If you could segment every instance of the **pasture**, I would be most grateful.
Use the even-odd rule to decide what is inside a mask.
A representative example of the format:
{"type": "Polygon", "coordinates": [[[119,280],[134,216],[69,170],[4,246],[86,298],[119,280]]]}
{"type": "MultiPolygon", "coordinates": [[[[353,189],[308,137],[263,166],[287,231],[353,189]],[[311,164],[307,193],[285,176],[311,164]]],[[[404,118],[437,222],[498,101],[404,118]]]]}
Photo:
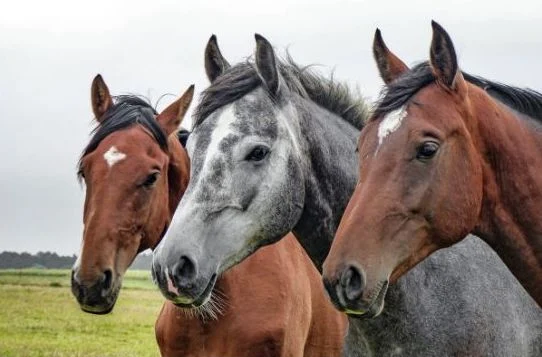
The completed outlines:
{"type": "Polygon", "coordinates": [[[70,291],[70,270],[50,270],[25,269],[21,270],[0,270],[0,357],[49,356],[61,357],[68,356],[159,356],[154,334],[154,323],[163,302],[161,295],[153,285],[149,271],[128,271],[124,281],[123,288],[115,308],[110,315],[90,315],[81,311],[70,291]]]}

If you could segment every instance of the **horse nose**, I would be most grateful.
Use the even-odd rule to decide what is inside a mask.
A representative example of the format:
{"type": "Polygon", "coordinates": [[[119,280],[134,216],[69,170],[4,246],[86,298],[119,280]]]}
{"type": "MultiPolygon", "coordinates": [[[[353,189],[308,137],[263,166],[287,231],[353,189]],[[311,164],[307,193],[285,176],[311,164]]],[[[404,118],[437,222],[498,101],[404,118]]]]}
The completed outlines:
{"type": "Polygon", "coordinates": [[[195,261],[189,256],[184,255],[180,257],[179,261],[173,268],[172,272],[173,278],[176,284],[177,288],[182,289],[190,289],[197,275],[197,267],[195,261]]]}
{"type": "Polygon", "coordinates": [[[113,284],[113,274],[111,269],[106,269],[98,278],[94,283],[87,284],[82,281],[80,276],[79,269],[72,269],[71,276],[71,280],[72,290],[78,299],[79,300],[83,300],[88,298],[88,295],[96,295],[97,291],[101,297],[107,296],[110,292],[112,288],[113,284]]]}
{"type": "Polygon", "coordinates": [[[345,268],[342,274],[340,280],[340,284],[343,296],[347,302],[353,302],[359,299],[362,295],[365,285],[365,280],[362,273],[361,269],[354,265],[350,265],[345,268]]]}

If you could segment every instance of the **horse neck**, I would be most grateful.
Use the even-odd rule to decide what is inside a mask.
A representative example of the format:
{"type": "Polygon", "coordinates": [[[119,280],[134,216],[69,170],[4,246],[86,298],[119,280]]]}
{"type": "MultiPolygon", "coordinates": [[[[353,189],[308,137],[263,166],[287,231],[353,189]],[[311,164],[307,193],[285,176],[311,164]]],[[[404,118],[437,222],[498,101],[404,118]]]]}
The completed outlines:
{"type": "Polygon", "coordinates": [[[297,107],[297,111],[300,122],[301,140],[304,144],[302,149],[307,161],[305,168],[305,196],[303,212],[293,231],[301,244],[307,252],[318,269],[321,271],[323,262],[328,253],[338,225],[355,186],[358,177],[356,144],[360,131],[340,117],[310,102],[304,100],[297,107]]]}
{"type": "Polygon", "coordinates": [[[542,208],[542,136],[536,127],[540,124],[515,112],[484,94],[481,98],[482,105],[474,108],[474,115],[478,116],[480,141],[478,144],[482,158],[482,164],[484,176],[483,201],[480,221],[475,233],[488,242],[518,279],[542,307],[542,221],[540,215],[542,208]]]}

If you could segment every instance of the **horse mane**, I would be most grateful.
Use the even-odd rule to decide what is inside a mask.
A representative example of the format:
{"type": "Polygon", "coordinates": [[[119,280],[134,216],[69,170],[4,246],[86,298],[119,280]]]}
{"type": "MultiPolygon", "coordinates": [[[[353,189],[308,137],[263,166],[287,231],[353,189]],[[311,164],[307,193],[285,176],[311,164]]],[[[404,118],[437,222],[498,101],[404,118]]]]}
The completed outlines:
{"type": "Polygon", "coordinates": [[[492,97],[500,101],[511,108],[534,119],[542,120],[542,94],[529,88],[519,88],[496,82],[493,82],[477,76],[473,76],[467,73],[462,73],[467,81],[483,89],[492,97]]]}
{"type": "MultiPolygon", "coordinates": [[[[384,87],[381,97],[372,116],[373,120],[378,118],[405,105],[419,90],[432,83],[436,80],[431,70],[430,64],[426,61],[417,65],[388,85],[384,87]]],[[[465,80],[474,85],[485,90],[491,97],[501,102],[511,108],[519,112],[535,119],[542,120],[542,94],[528,88],[519,88],[488,80],[481,77],[462,72],[465,80]]]]}
{"type": "MultiPolygon", "coordinates": [[[[289,91],[314,102],[322,107],[339,116],[356,128],[361,129],[369,113],[369,109],[363,98],[355,98],[346,84],[334,81],[333,77],[327,78],[313,71],[310,66],[300,67],[288,54],[286,59],[278,59],[277,64],[280,73],[289,91]]],[[[210,87],[202,92],[200,102],[194,112],[194,128],[201,124],[210,114],[224,106],[236,101],[263,84],[252,61],[248,60],[228,69],[212,83],[210,87]]]]}
{"type": "Polygon", "coordinates": [[[167,151],[168,146],[167,141],[167,137],[155,119],[157,113],[150,103],[139,96],[131,95],[114,96],[115,103],[106,111],[101,122],[91,131],[92,137],[89,143],[85,148],[82,153],[78,163],[78,175],[81,179],[82,173],[82,159],[87,155],[94,151],[98,146],[106,137],[114,132],[124,129],[136,124],[140,124],[146,128],[164,151],[167,151]]]}

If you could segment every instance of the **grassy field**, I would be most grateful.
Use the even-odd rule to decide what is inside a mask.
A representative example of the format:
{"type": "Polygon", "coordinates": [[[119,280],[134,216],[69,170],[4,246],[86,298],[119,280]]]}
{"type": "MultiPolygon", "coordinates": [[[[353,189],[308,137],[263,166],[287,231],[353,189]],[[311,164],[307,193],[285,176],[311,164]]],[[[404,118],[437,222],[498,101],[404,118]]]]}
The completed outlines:
{"type": "Polygon", "coordinates": [[[81,311],[70,291],[69,270],[43,270],[26,269],[22,270],[0,270],[0,357],[47,356],[63,357],[70,356],[160,356],[154,337],[154,323],[164,300],[153,285],[148,271],[129,271],[124,281],[123,288],[116,306],[111,314],[102,316],[88,314],[81,311]]]}

